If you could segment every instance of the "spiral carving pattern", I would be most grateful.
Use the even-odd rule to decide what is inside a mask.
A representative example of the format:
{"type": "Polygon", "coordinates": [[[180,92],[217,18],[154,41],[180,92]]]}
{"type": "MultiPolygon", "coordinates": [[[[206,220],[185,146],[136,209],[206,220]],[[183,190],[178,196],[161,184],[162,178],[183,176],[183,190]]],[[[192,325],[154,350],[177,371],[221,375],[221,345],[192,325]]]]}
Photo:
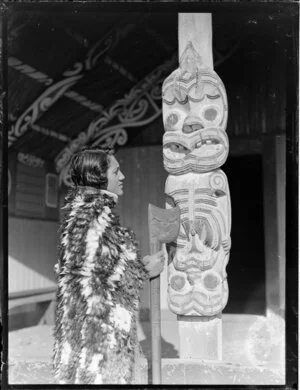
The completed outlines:
{"type": "Polygon", "coordinates": [[[209,183],[211,188],[214,190],[221,190],[225,192],[226,191],[227,183],[226,177],[224,173],[223,172],[219,170],[218,172],[214,172],[211,174],[209,183]]]}

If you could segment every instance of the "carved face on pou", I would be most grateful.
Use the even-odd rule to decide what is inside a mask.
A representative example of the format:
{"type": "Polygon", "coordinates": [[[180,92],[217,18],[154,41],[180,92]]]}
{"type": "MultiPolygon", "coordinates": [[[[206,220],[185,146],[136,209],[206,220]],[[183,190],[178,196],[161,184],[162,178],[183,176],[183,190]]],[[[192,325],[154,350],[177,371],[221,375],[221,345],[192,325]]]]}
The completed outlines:
{"type": "Polygon", "coordinates": [[[165,131],[163,139],[163,147],[164,167],[170,173],[176,175],[191,172],[206,172],[220,167],[226,160],[229,148],[227,135],[225,132],[228,114],[227,98],[225,88],[220,78],[213,70],[201,67],[201,58],[190,43],[185,50],[180,59],[180,68],[174,71],[165,81],[163,85],[163,119],[165,131]]]}

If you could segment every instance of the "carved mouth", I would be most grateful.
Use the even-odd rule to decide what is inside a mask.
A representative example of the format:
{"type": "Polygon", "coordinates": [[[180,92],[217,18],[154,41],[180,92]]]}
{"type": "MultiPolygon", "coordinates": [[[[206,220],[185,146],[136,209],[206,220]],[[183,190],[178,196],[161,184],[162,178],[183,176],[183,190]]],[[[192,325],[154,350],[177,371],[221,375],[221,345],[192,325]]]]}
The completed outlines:
{"type": "Polygon", "coordinates": [[[203,149],[207,153],[213,154],[219,151],[221,151],[223,144],[219,139],[211,137],[207,137],[202,139],[196,143],[190,146],[184,145],[180,142],[170,142],[164,146],[165,150],[171,152],[170,157],[181,159],[183,157],[188,157],[192,154],[198,155],[203,149]]]}
{"type": "Polygon", "coordinates": [[[187,154],[191,152],[192,151],[185,146],[178,142],[178,143],[173,142],[165,146],[167,147],[173,152],[183,154],[187,154]]]}
{"type": "Polygon", "coordinates": [[[223,143],[219,140],[215,138],[206,138],[201,140],[196,144],[194,149],[188,154],[186,154],[185,158],[187,159],[191,157],[195,157],[199,158],[203,157],[216,156],[224,151],[224,147],[223,143]]]}
{"type": "Polygon", "coordinates": [[[197,143],[195,148],[199,148],[203,146],[204,145],[214,145],[221,144],[220,140],[215,138],[209,137],[204,139],[203,139],[198,142],[197,143]]]}
{"type": "Polygon", "coordinates": [[[217,168],[225,162],[228,152],[228,138],[226,133],[222,129],[216,128],[206,128],[195,132],[194,134],[190,135],[174,132],[166,132],[163,137],[163,152],[165,169],[169,172],[175,174],[180,174],[192,171],[203,172],[217,168]]]}

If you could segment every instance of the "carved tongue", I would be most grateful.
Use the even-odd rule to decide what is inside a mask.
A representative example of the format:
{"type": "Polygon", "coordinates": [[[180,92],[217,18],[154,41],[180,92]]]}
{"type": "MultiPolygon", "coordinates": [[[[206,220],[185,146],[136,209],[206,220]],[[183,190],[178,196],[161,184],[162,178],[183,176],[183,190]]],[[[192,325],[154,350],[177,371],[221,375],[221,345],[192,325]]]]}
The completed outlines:
{"type": "Polygon", "coordinates": [[[190,115],[184,120],[183,127],[183,132],[186,133],[190,133],[198,131],[204,128],[204,126],[198,116],[194,116],[190,115]]]}

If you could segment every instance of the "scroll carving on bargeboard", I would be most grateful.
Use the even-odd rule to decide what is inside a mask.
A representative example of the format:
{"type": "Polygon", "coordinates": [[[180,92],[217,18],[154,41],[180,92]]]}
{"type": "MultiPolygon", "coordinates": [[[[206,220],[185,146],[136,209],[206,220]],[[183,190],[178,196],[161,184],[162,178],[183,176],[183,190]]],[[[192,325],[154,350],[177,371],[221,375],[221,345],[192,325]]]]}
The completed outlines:
{"type": "Polygon", "coordinates": [[[231,213],[230,194],[226,175],[220,168],[225,162],[228,156],[229,146],[226,130],[228,111],[226,91],[222,81],[213,69],[203,66],[200,55],[189,41],[179,61],[179,67],[163,82],[163,119],[165,132],[163,138],[163,154],[164,166],[169,175],[166,181],[165,190],[167,201],[166,208],[180,206],[180,231],[176,240],[168,246],[169,257],[168,272],[168,302],[170,310],[178,315],[201,316],[214,316],[223,311],[228,299],[228,288],[226,268],[229,258],[230,247],[231,213]]]}

